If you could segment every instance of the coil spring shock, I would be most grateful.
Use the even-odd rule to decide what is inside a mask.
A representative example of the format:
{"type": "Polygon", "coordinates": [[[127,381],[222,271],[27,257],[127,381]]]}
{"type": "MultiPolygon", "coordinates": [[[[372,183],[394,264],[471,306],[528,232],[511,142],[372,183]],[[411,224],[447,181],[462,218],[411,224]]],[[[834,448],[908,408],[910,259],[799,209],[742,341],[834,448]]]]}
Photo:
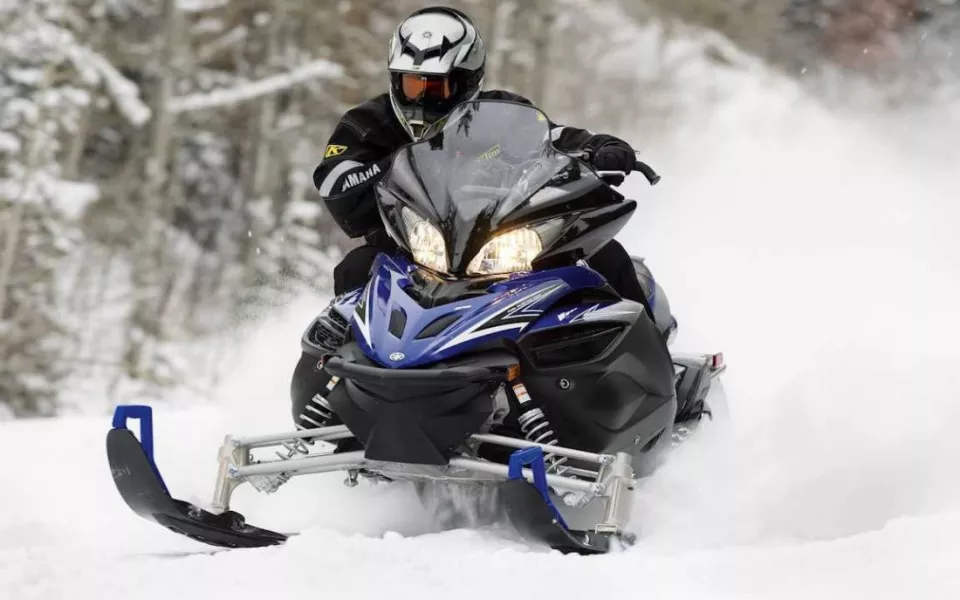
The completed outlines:
{"type": "MultiPolygon", "coordinates": [[[[305,430],[324,427],[337,416],[323,395],[316,393],[299,416],[296,426],[297,430],[305,430]]],[[[272,475],[255,476],[249,478],[250,483],[261,492],[271,493],[290,480],[291,475],[285,472],[272,475]]],[[[310,451],[309,447],[314,445],[314,439],[304,438],[303,439],[291,440],[280,442],[286,452],[279,451],[274,453],[282,460],[288,460],[298,455],[308,455],[310,451]]],[[[332,377],[326,386],[327,393],[333,390],[339,380],[337,377],[332,377]]]]}
{"type": "MultiPolygon", "coordinates": [[[[303,412],[299,416],[296,426],[297,430],[306,430],[325,426],[336,416],[325,397],[318,393],[308,403],[303,412]],[[304,425],[305,421],[310,426],[304,425]]],[[[272,475],[251,476],[248,480],[259,492],[272,493],[289,481],[291,475],[285,471],[272,475]]],[[[310,451],[309,447],[314,445],[314,439],[304,438],[303,439],[291,440],[280,442],[287,453],[278,450],[275,454],[282,460],[288,460],[298,455],[308,455],[310,451]]],[[[333,376],[326,386],[327,392],[332,391],[339,380],[333,376]]]]}
{"type": "MultiPolygon", "coordinates": [[[[334,309],[335,299],[326,307],[317,318],[306,337],[307,341],[324,353],[333,353],[341,346],[346,335],[347,321],[334,309]]],[[[297,419],[296,428],[302,430],[324,427],[335,418],[336,414],[325,397],[319,393],[313,396],[297,419]]],[[[313,446],[313,440],[302,439],[281,443],[287,453],[276,452],[281,459],[286,460],[298,455],[305,455],[309,453],[309,446],[313,446]]],[[[339,377],[333,376],[326,385],[326,393],[331,392],[339,381],[339,377]]],[[[318,364],[316,369],[322,369],[322,364],[318,364]]]]}
{"type": "MultiPolygon", "coordinates": [[[[336,414],[325,397],[317,392],[307,404],[304,410],[298,417],[298,421],[295,425],[298,430],[305,430],[324,427],[335,418],[336,414]]],[[[307,438],[280,442],[287,454],[277,451],[276,455],[282,459],[287,460],[297,455],[309,455],[309,446],[314,446],[314,440],[307,438]]],[[[332,377],[326,386],[327,392],[332,391],[339,380],[337,377],[332,377]]]]}
{"type": "MultiPolygon", "coordinates": [[[[559,445],[559,441],[546,416],[540,408],[532,405],[530,396],[525,387],[522,383],[518,382],[511,387],[520,405],[522,411],[517,417],[520,428],[526,440],[535,443],[549,445],[559,445]]],[[[560,475],[567,471],[566,463],[568,458],[549,453],[543,457],[548,473],[560,475]]]]}
{"type": "MultiPolygon", "coordinates": [[[[297,430],[305,430],[313,428],[321,428],[327,426],[337,415],[326,398],[320,392],[313,396],[299,416],[296,425],[297,430]]],[[[287,460],[299,454],[304,456],[310,452],[308,446],[313,446],[314,440],[307,438],[282,442],[282,445],[287,452],[286,456],[279,451],[275,453],[282,459],[287,460]]],[[[332,376],[325,387],[327,393],[331,392],[340,380],[337,376],[332,376]]]]}

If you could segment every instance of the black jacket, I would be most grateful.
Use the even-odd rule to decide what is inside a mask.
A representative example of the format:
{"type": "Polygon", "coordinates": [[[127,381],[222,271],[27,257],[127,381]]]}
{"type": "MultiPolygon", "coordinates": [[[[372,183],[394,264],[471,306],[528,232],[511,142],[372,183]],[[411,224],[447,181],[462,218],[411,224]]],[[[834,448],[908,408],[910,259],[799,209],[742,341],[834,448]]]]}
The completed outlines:
{"type": "MultiPolygon", "coordinates": [[[[348,111],[339,122],[329,140],[321,163],[314,171],[314,182],[329,212],[348,236],[355,238],[375,233],[383,227],[377,206],[373,186],[386,173],[395,151],[412,141],[393,113],[388,94],[382,94],[348,111]]],[[[611,136],[596,136],[586,130],[552,124],[554,145],[562,151],[571,151],[586,147],[591,140],[600,137],[609,139],[611,136]]],[[[527,98],[506,91],[493,90],[480,92],[481,99],[509,100],[533,105],[527,98]]]]}

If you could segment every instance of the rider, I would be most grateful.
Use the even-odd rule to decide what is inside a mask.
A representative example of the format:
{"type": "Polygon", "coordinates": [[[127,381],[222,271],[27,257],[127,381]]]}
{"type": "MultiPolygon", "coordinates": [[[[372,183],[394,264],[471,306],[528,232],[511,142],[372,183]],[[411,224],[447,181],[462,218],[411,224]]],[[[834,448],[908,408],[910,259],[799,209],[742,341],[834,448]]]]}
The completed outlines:
{"type": "MultiPolygon", "coordinates": [[[[327,209],[344,232],[352,238],[364,237],[365,244],[350,250],[334,270],[334,294],[338,295],[365,285],[375,258],[381,252],[393,252],[398,246],[385,232],[377,204],[374,187],[389,168],[394,153],[404,145],[419,140],[429,126],[446,115],[456,104],[473,99],[496,99],[532,104],[527,98],[502,90],[482,90],[485,64],[484,42],[472,21],[462,12],[448,7],[432,7],[416,11],[399,24],[391,39],[388,63],[390,90],[348,111],[333,131],[321,162],[314,172],[314,182],[327,209]]],[[[588,151],[591,163],[598,170],[632,172],[636,163],[636,153],[627,142],[610,135],[597,134],[581,129],[551,124],[553,145],[560,151],[588,151]]],[[[618,241],[612,240],[586,262],[603,276],[622,297],[649,305],[632,259],[618,241]]],[[[302,394],[309,395],[328,380],[314,368],[316,361],[304,355],[294,377],[293,388],[295,417],[303,403],[302,394]]]]}
{"type": "MultiPolygon", "coordinates": [[[[391,41],[388,66],[390,77],[390,92],[382,94],[347,112],[333,131],[320,164],[314,172],[314,182],[329,212],[349,237],[365,237],[365,244],[351,250],[334,270],[334,293],[338,295],[365,284],[377,253],[396,249],[395,243],[386,235],[377,206],[374,187],[388,169],[395,151],[405,144],[419,140],[425,129],[461,102],[478,98],[507,100],[531,104],[526,98],[503,90],[481,90],[484,77],[485,53],[482,38],[468,17],[455,9],[435,7],[415,12],[398,26],[391,41]]],[[[636,154],[629,144],[611,135],[595,134],[582,129],[553,125],[552,136],[556,148],[562,151],[589,150],[596,169],[630,172],[636,163],[636,154]]],[[[612,241],[588,261],[623,297],[640,302],[645,302],[645,295],[636,277],[630,257],[618,242],[612,241]]]]}

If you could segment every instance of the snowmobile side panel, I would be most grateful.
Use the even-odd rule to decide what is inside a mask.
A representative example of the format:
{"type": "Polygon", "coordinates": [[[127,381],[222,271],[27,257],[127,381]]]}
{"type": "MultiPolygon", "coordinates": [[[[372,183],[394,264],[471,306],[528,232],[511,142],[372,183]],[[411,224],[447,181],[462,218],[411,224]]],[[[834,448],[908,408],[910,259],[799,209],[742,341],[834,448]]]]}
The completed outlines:
{"type": "Polygon", "coordinates": [[[522,379],[530,394],[542,408],[557,436],[565,444],[591,452],[611,453],[623,450],[639,457],[652,448],[672,428],[677,408],[674,386],[674,366],[664,340],[652,321],[640,310],[629,313],[627,303],[619,303],[606,308],[602,307],[582,318],[558,326],[534,329],[519,339],[522,379]]]}
{"type": "Polygon", "coordinates": [[[152,432],[149,406],[135,407],[120,406],[115,413],[114,426],[107,434],[106,447],[113,480],[122,498],[135,514],[175,532],[200,542],[215,546],[230,548],[259,547],[281,544],[287,539],[286,535],[247,525],[240,514],[228,511],[221,514],[213,514],[189,503],[172,498],[168,492],[152,459],[152,446],[146,447],[125,426],[126,415],[141,417],[141,438],[152,441],[152,432]]]}
{"type": "Polygon", "coordinates": [[[712,418],[712,408],[706,403],[713,381],[725,368],[722,363],[722,354],[694,356],[677,355],[673,359],[677,368],[679,378],[677,385],[678,407],[677,422],[697,421],[704,413],[712,418]],[[714,360],[718,361],[715,367],[714,360]]]}

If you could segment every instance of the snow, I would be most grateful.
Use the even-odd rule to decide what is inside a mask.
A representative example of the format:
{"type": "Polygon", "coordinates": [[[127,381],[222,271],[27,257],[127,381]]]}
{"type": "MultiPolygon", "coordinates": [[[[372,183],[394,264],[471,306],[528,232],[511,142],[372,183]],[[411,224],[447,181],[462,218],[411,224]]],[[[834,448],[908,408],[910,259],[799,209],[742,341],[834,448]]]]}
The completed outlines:
{"type": "Polygon", "coordinates": [[[21,145],[19,138],[8,133],[0,131],[0,153],[14,154],[20,151],[21,145]]]}
{"type": "Polygon", "coordinates": [[[319,59],[295,68],[288,72],[241,84],[231,88],[215,90],[207,93],[195,94],[175,98],[170,102],[169,110],[174,113],[179,113],[219,107],[244,102],[316,79],[338,77],[341,73],[341,66],[323,59],[319,59]]]}
{"type": "Polygon", "coordinates": [[[151,110],[139,97],[140,91],[137,85],[125,77],[106,59],[101,55],[79,46],[69,46],[70,56],[79,69],[87,67],[96,72],[98,79],[102,81],[110,97],[124,117],[133,125],[140,126],[146,123],[151,117],[151,110]]]}
{"type": "MultiPolygon", "coordinates": [[[[151,116],[150,110],[140,98],[138,86],[123,75],[103,56],[77,41],[72,33],[60,27],[38,19],[36,15],[27,14],[26,33],[0,37],[0,49],[14,57],[29,56],[34,45],[33,54],[48,52],[68,57],[76,68],[82,81],[91,85],[103,84],[109,96],[124,117],[135,126],[143,125],[151,116]]],[[[38,68],[26,69],[11,70],[12,77],[20,83],[37,85],[42,80],[43,70],[38,68]]],[[[50,106],[56,106],[55,100],[50,106]]]]}
{"type": "Polygon", "coordinates": [[[61,212],[69,218],[74,219],[79,218],[85,209],[100,197],[100,189],[95,185],[86,183],[63,180],[57,180],[51,184],[52,189],[48,191],[48,195],[61,212]]]}
{"type": "Polygon", "coordinates": [[[177,7],[178,9],[188,13],[199,13],[213,10],[221,7],[227,4],[227,0],[177,0],[177,7]]]}
{"type": "MultiPolygon", "coordinates": [[[[644,156],[664,177],[654,189],[632,176],[627,188],[641,205],[620,239],[648,262],[668,294],[680,324],[677,351],[724,351],[729,368],[724,380],[733,419],[730,429],[697,437],[638,492],[634,525],[642,540],[627,552],[601,557],[564,556],[525,545],[500,530],[437,532],[408,489],[396,486],[344,488],[341,474],[296,479],[271,497],[238,490],[235,507],[257,525],[305,532],[280,548],[211,553],[211,549],[170,533],[129,513],[113,486],[102,447],[109,416],[0,423],[0,455],[5,456],[0,517],[0,597],[20,600],[72,598],[269,598],[320,594],[332,598],[484,598],[503,593],[511,598],[790,599],[954,599],[960,597],[960,484],[955,463],[960,454],[960,399],[951,378],[960,354],[960,320],[957,316],[960,242],[955,235],[957,153],[949,151],[960,127],[916,113],[899,121],[824,111],[777,79],[751,73],[725,87],[733,96],[704,112],[668,146],[644,147],[644,156]]],[[[323,298],[305,298],[252,335],[218,394],[219,405],[157,409],[156,457],[170,487],[185,500],[205,503],[212,492],[216,450],[224,433],[261,433],[289,428],[286,392],[303,327],[325,303],[323,298]]]]}
{"type": "Polygon", "coordinates": [[[49,200],[63,216],[72,219],[78,218],[91,203],[99,198],[100,192],[97,186],[88,183],[65,180],[52,177],[40,173],[25,182],[6,179],[0,179],[0,193],[5,197],[14,201],[31,202],[37,202],[49,200]]]}

